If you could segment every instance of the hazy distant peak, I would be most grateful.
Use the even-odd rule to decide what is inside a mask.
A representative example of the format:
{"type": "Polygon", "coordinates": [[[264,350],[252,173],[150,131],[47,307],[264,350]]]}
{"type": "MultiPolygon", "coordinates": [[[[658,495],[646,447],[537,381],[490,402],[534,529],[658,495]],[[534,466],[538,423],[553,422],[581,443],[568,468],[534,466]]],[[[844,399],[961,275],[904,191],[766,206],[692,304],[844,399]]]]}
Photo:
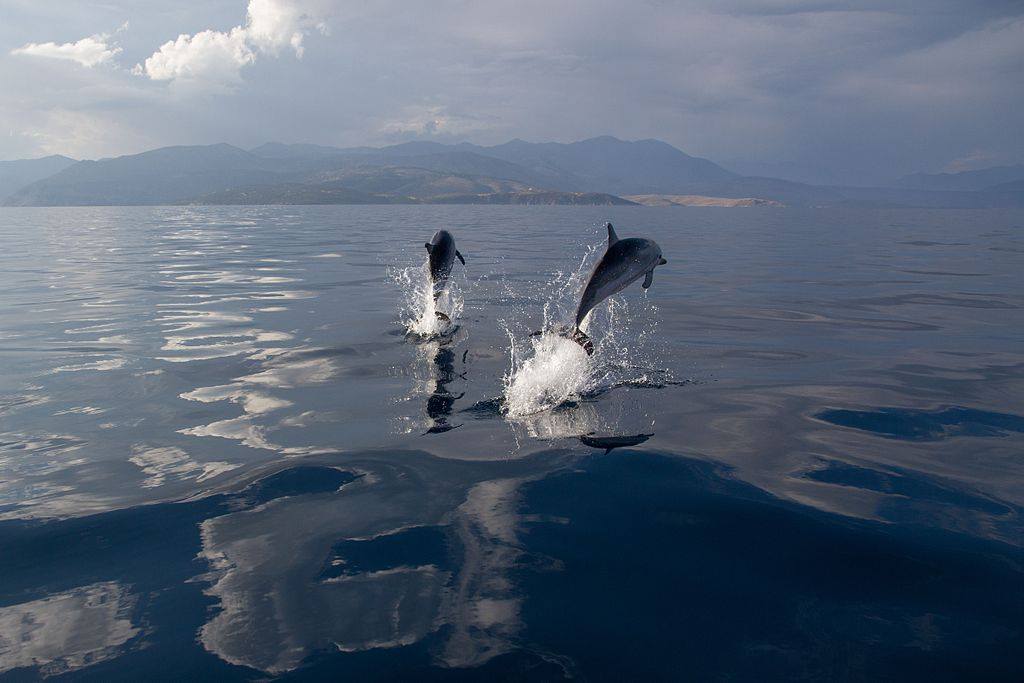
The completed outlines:
{"type": "Polygon", "coordinates": [[[175,145],[157,148],[134,154],[124,155],[113,158],[118,159],[141,157],[147,155],[162,155],[184,153],[197,153],[208,152],[221,153],[244,154],[248,156],[249,152],[239,147],[226,143],[222,142],[205,145],[175,145]]]}
{"type": "Polygon", "coordinates": [[[0,161],[0,201],[27,186],[35,182],[53,175],[77,163],[74,159],[57,154],[39,158],[0,161]]]}
{"type": "Polygon", "coordinates": [[[69,163],[75,163],[77,160],[67,156],[58,154],[48,155],[48,156],[28,158],[22,158],[10,160],[0,160],[0,164],[43,163],[60,163],[64,162],[69,163]]]}
{"type": "Polygon", "coordinates": [[[936,174],[918,173],[905,176],[897,180],[894,185],[900,188],[934,190],[975,191],[998,185],[1024,180],[1024,164],[1000,166],[982,169],[952,173],[940,173],[936,174]]]}

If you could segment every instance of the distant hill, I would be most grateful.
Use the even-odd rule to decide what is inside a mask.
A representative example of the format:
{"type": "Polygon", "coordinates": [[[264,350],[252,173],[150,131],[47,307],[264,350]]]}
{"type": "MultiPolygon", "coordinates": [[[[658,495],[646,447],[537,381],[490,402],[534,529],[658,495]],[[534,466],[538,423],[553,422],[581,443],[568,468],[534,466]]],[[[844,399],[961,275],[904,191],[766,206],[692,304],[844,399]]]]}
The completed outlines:
{"type": "Polygon", "coordinates": [[[518,164],[466,150],[446,149],[429,153],[411,154],[409,150],[396,150],[392,148],[384,148],[378,152],[349,157],[350,161],[357,161],[359,165],[414,167],[448,174],[483,177],[516,182],[532,188],[561,189],[565,188],[552,183],[547,179],[518,164]]]}
{"type": "Polygon", "coordinates": [[[314,177],[321,182],[332,182],[363,192],[396,198],[405,197],[422,199],[437,196],[457,194],[478,194],[494,192],[514,192],[530,190],[530,186],[517,181],[484,176],[450,173],[417,167],[395,166],[358,166],[316,173],[314,177]]]}
{"type": "Polygon", "coordinates": [[[677,193],[694,184],[726,181],[739,176],[708,160],[691,156],[666,143],[657,140],[623,141],[608,135],[567,144],[555,143],[532,143],[516,140],[498,146],[482,148],[479,153],[500,158],[527,168],[554,187],[561,189],[582,189],[616,194],[677,193]]]}
{"type": "Polygon", "coordinates": [[[767,161],[756,161],[736,158],[722,161],[724,166],[742,176],[769,177],[805,184],[837,186],[849,183],[860,184],[857,174],[847,173],[826,167],[806,164],[790,161],[771,160],[767,161]]]}
{"type": "Polygon", "coordinates": [[[198,195],[236,187],[280,180],[283,175],[272,162],[227,144],[168,147],[138,154],[96,161],[81,161],[49,177],[25,187],[8,197],[6,204],[30,206],[171,204],[198,195]]]}
{"type": "Polygon", "coordinates": [[[1004,183],[987,188],[983,192],[976,193],[989,197],[992,206],[1007,207],[1024,208],[1024,180],[1011,181],[1013,182],[1004,183]]]}
{"type": "Polygon", "coordinates": [[[940,191],[975,191],[982,190],[998,185],[1024,180],[1024,164],[1019,165],[1003,166],[965,172],[933,174],[918,173],[902,177],[895,182],[894,186],[898,188],[940,191]]]}
{"type": "Polygon", "coordinates": [[[17,191],[37,181],[55,174],[76,163],[74,159],[60,155],[53,155],[41,158],[4,161],[0,161],[0,201],[17,191]]]}
{"type": "Polygon", "coordinates": [[[25,206],[136,205],[195,203],[365,203],[369,202],[576,203],[624,203],[623,196],[696,196],[717,198],[727,203],[743,201],[813,207],[843,205],[938,207],[1022,206],[1022,192],[1012,184],[1024,178],[1024,166],[932,176],[921,174],[901,179],[903,186],[877,188],[809,184],[771,177],[743,176],[657,140],[626,141],[606,136],[570,143],[532,143],[516,140],[493,146],[415,141],[391,146],[343,148],[310,144],[267,143],[248,151],[227,144],[169,147],[111,159],[75,162],[65,158],[17,162],[19,189],[12,189],[4,204],[25,206]]]}
{"type": "Polygon", "coordinates": [[[329,183],[316,185],[293,183],[283,183],[275,185],[259,185],[236,188],[206,194],[178,203],[201,205],[270,205],[274,204],[295,205],[361,204],[383,204],[397,202],[381,195],[369,194],[334,184],[329,183]]]}
{"type": "Polygon", "coordinates": [[[365,193],[333,183],[325,183],[316,185],[289,183],[274,185],[260,185],[233,189],[208,194],[180,203],[196,205],[268,205],[277,204],[296,205],[319,204],[499,204],[538,205],[630,205],[634,202],[615,196],[599,193],[577,193],[553,191],[531,191],[464,193],[452,193],[415,197],[365,193]]]}
{"type": "Polygon", "coordinates": [[[413,166],[435,170],[513,180],[535,187],[571,191],[598,191],[615,194],[642,191],[675,192],[695,183],[709,183],[739,177],[710,161],[688,155],[672,146],[656,140],[624,141],[608,135],[572,143],[532,143],[516,140],[497,146],[482,146],[465,143],[450,145],[429,141],[415,141],[379,148],[344,148],[270,143],[254,149],[253,153],[267,158],[286,159],[304,158],[311,161],[330,159],[338,163],[413,166]]]}
{"type": "MultiPolygon", "coordinates": [[[[360,182],[344,183],[345,188],[363,192],[422,199],[446,195],[472,195],[494,192],[508,193],[548,191],[615,194],[605,188],[643,186],[646,178],[663,177],[658,187],[676,188],[682,181],[732,176],[708,161],[693,158],[666,144],[653,141],[626,142],[612,138],[597,138],[579,143],[512,143],[491,148],[468,144],[448,145],[432,142],[412,142],[380,148],[340,148],[303,144],[268,143],[248,151],[229,145],[167,147],[138,154],[96,161],[83,161],[14,192],[5,202],[10,205],[118,205],[173,204],[244,188],[251,199],[254,187],[322,183],[362,176],[360,182]],[[405,178],[408,187],[387,184],[405,178]],[[511,159],[523,159],[527,166],[511,159]]],[[[286,196],[299,196],[293,186],[286,196]]]]}
{"type": "Polygon", "coordinates": [[[1024,179],[1003,183],[985,188],[985,192],[994,192],[998,193],[1003,192],[1020,192],[1024,193],[1024,179]]]}

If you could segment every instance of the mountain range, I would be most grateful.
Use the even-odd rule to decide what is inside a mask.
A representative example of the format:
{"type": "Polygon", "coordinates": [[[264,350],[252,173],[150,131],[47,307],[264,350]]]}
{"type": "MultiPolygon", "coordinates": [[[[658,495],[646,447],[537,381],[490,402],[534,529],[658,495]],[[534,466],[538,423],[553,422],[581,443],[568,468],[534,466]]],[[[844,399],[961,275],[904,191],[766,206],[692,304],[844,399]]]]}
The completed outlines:
{"type": "Polygon", "coordinates": [[[18,190],[34,182],[51,176],[63,170],[76,163],[76,160],[60,155],[54,155],[41,158],[6,161],[0,161],[0,200],[12,194],[18,190]]]}
{"type": "Polygon", "coordinates": [[[1009,166],[1001,166],[977,170],[954,173],[928,174],[921,173],[905,176],[896,181],[894,185],[901,188],[927,190],[952,191],[976,191],[997,189],[1004,185],[1024,180],[1024,164],[1009,166]]]}
{"type": "Polygon", "coordinates": [[[517,140],[494,146],[416,141],[391,146],[342,148],[308,144],[267,143],[248,151],[228,144],[167,147],[121,157],[79,162],[62,156],[0,163],[0,198],[9,206],[208,204],[510,203],[527,204],[679,204],[672,197],[722,199],[718,202],[688,199],[690,205],[784,205],[813,206],[850,204],[958,207],[1024,206],[1024,165],[953,174],[915,174],[878,188],[815,185],[776,178],[741,175],[657,140],[625,141],[605,136],[572,143],[533,143],[517,140]]]}

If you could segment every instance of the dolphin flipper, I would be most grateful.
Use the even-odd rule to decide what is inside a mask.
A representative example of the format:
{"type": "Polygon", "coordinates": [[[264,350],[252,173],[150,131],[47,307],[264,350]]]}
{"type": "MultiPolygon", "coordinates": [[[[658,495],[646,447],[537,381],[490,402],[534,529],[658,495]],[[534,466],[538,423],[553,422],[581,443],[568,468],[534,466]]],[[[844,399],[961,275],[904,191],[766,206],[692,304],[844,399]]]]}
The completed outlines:
{"type": "Polygon", "coordinates": [[[642,284],[642,288],[646,290],[652,285],[653,281],[653,276],[654,270],[652,269],[647,272],[644,280],[642,284]]]}
{"type": "Polygon", "coordinates": [[[462,264],[464,267],[466,263],[464,258],[462,254],[457,250],[456,249],[455,254],[456,256],[462,264]]]}
{"type": "Polygon", "coordinates": [[[431,250],[432,245],[428,242],[426,243],[424,243],[424,245],[427,251],[430,252],[431,250]]]}

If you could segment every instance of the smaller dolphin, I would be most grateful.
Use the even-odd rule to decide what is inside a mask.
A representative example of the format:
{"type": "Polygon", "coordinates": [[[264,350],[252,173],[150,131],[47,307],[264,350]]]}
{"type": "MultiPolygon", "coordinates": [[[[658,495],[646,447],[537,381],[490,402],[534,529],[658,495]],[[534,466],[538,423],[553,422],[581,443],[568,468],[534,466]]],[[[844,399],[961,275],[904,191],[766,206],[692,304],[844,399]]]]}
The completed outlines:
{"type": "MultiPolygon", "coordinates": [[[[424,245],[428,253],[428,260],[430,277],[434,290],[433,294],[435,301],[439,298],[448,280],[455,258],[457,258],[465,267],[465,260],[463,256],[455,247],[455,240],[447,230],[439,230],[434,235],[432,239],[424,245]]],[[[437,317],[446,322],[452,322],[446,314],[436,311],[437,317]]]]}
{"type": "Polygon", "coordinates": [[[605,253],[597,264],[583,292],[576,314],[573,329],[568,333],[571,338],[582,346],[590,356],[594,352],[593,343],[580,327],[587,316],[596,306],[609,297],[621,291],[644,275],[642,286],[645,290],[652,285],[654,267],[668,263],[662,256],[661,248],[653,241],[641,238],[619,239],[611,223],[607,223],[608,245],[605,253]]]}

